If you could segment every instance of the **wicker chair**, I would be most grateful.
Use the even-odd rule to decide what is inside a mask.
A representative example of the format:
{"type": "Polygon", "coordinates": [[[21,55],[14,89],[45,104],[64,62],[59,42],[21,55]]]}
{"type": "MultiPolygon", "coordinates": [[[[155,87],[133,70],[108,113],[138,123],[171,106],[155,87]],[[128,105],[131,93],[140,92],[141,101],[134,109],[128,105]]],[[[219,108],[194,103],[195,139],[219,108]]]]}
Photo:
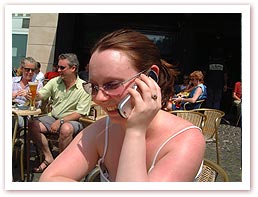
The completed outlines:
{"type": "Polygon", "coordinates": [[[207,144],[208,143],[216,143],[216,150],[217,162],[219,165],[220,159],[219,159],[218,140],[218,128],[220,124],[221,120],[221,119],[225,114],[224,112],[216,109],[203,108],[192,110],[198,112],[202,112],[205,116],[206,114],[207,119],[205,123],[203,129],[203,133],[207,144]]]}
{"type": "Polygon", "coordinates": [[[20,160],[20,171],[21,181],[24,181],[24,137],[22,136],[22,132],[24,129],[23,127],[19,128],[18,127],[18,115],[14,112],[12,112],[12,117],[14,122],[14,126],[12,136],[12,153],[14,158],[14,152],[15,154],[15,161],[17,161],[18,156],[18,152],[20,152],[19,158],[20,160]]]}
{"type": "Polygon", "coordinates": [[[181,110],[174,110],[176,111],[171,111],[169,112],[180,117],[186,120],[187,120],[196,126],[202,129],[204,127],[206,119],[206,116],[204,114],[197,112],[193,111],[181,110]]]}
{"type": "Polygon", "coordinates": [[[86,116],[79,119],[79,120],[83,125],[84,129],[85,128],[96,121],[97,120],[94,120],[86,116]]]}
{"type": "Polygon", "coordinates": [[[100,182],[100,171],[98,166],[97,166],[86,176],[85,181],[86,182],[100,182]]]}
{"type": "Polygon", "coordinates": [[[98,120],[108,115],[106,113],[104,110],[102,110],[100,106],[95,104],[96,103],[92,103],[89,115],[87,116],[85,116],[79,119],[79,121],[83,124],[84,128],[88,126],[97,120],[98,120]]]}
{"type": "Polygon", "coordinates": [[[204,161],[202,171],[200,175],[198,176],[197,181],[198,182],[229,182],[229,178],[225,170],[219,165],[207,159],[204,159],[204,161]]]}
{"type": "Polygon", "coordinates": [[[93,101],[91,106],[93,106],[91,107],[95,109],[96,113],[95,119],[97,120],[102,118],[108,115],[107,114],[101,107],[101,106],[98,105],[95,103],[93,101]]]}

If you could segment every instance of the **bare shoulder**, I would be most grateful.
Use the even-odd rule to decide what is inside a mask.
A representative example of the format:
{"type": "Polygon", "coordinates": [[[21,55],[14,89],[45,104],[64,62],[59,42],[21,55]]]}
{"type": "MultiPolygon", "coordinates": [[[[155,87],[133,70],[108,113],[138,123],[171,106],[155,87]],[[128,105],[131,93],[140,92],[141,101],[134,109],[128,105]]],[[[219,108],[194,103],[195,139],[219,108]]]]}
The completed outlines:
{"type": "Polygon", "coordinates": [[[82,130],[84,131],[80,132],[82,133],[82,137],[88,136],[92,136],[93,137],[94,135],[96,139],[98,136],[102,136],[104,134],[106,122],[106,117],[105,117],[101,119],[100,119],[95,122],[91,124],[82,130]]]}
{"type": "Polygon", "coordinates": [[[158,141],[153,140],[152,146],[148,146],[149,151],[149,161],[153,161],[154,156],[157,152],[157,148],[161,148],[159,153],[155,162],[155,166],[150,174],[151,180],[156,181],[192,181],[196,175],[199,169],[204,156],[205,150],[205,141],[202,133],[200,129],[196,128],[193,124],[181,118],[171,114],[164,112],[160,118],[164,124],[160,126],[163,130],[158,130],[156,137],[159,135],[161,136],[158,141]],[[156,148],[152,148],[154,143],[156,148]]]}
{"type": "Polygon", "coordinates": [[[196,127],[190,122],[182,118],[175,115],[171,114],[167,112],[164,112],[163,119],[165,128],[162,128],[167,132],[168,136],[172,136],[176,135],[175,139],[173,140],[175,144],[177,142],[181,144],[184,143],[195,143],[197,142],[202,143],[204,142],[204,138],[202,133],[200,129],[196,127]]]}

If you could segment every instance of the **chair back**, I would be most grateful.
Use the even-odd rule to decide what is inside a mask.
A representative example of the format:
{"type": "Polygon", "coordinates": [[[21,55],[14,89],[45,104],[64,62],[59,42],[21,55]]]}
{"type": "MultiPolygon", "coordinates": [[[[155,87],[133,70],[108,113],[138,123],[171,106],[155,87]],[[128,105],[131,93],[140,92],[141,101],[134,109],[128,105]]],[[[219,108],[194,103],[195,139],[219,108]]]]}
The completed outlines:
{"type": "Polygon", "coordinates": [[[170,111],[170,113],[177,115],[177,116],[189,121],[190,122],[196,126],[202,129],[204,127],[206,120],[206,116],[204,114],[197,112],[193,111],[181,110],[177,110],[173,111],[170,111]]]}
{"type": "Polygon", "coordinates": [[[96,121],[97,120],[90,118],[92,117],[84,116],[86,117],[81,117],[79,120],[82,124],[84,128],[85,128],[96,121]]]}
{"type": "Polygon", "coordinates": [[[205,123],[203,128],[202,128],[206,143],[216,143],[216,150],[217,164],[220,164],[220,160],[218,142],[218,128],[220,124],[221,120],[221,119],[225,114],[224,112],[216,109],[202,108],[198,109],[196,109],[193,111],[202,112],[205,116],[206,114],[207,119],[205,123]]]}
{"type": "Polygon", "coordinates": [[[192,103],[188,102],[184,103],[184,110],[188,110],[197,109],[201,108],[201,107],[205,101],[205,99],[200,99],[202,100],[198,100],[194,103],[192,103]]]}
{"type": "Polygon", "coordinates": [[[203,108],[192,110],[198,112],[202,112],[206,117],[207,118],[203,128],[203,132],[206,141],[214,141],[216,136],[216,134],[218,130],[219,124],[220,126],[221,119],[225,114],[224,112],[216,109],[203,108]]]}
{"type": "Polygon", "coordinates": [[[207,159],[204,159],[204,161],[201,174],[197,177],[197,182],[229,182],[229,178],[227,172],[219,165],[207,159]]]}
{"type": "Polygon", "coordinates": [[[101,106],[95,104],[91,105],[94,106],[94,107],[96,111],[96,120],[100,119],[106,116],[107,116],[107,114],[101,107],[101,106]]]}
{"type": "Polygon", "coordinates": [[[98,166],[97,166],[86,176],[85,181],[86,182],[100,182],[100,170],[98,166]]]}
{"type": "Polygon", "coordinates": [[[19,128],[18,126],[18,122],[19,120],[18,115],[16,112],[12,111],[13,126],[12,139],[12,153],[13,157],[15,154],[15,162],[17,162],[18,157],[17,153],[20,152],[20,175],[21,181],[24,181],[24,142],[23,138],[24,138],[21,133],[23,130],[24,132],[24,127],[19,128]],[[16,152],[16,154],[13,153],[16,152]]]}
{"type": "Polygon", "coordinates": [[[106,112],[98,105],[93,102],[92,102],[89,114],[88,116],[84,116],[79,119],[79,121],[83,124],[84,128],[95,122],[95,121],[104,117],[107,116],[106,112]]]}
{"type": "Polygon", "coordinates": [[[12,111],[13,123],[14,121],[13,125],[12,140],[12,151],[13,151],[16,138],[18,129],[18,117],[17,113],[13,112],[12,111]]]}

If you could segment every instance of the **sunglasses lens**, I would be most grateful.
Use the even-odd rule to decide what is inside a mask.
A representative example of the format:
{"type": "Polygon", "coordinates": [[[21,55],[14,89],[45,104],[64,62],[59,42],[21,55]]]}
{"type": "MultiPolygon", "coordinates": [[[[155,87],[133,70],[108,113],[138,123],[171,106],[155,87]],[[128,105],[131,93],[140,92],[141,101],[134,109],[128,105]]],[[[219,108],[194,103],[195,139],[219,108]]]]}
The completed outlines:
{"type": "Polygon", "coordinates": [[[25,68],[24,66],[24,70],[27,72],[31,72],[30,71],[34,72],[36,70],[32,68],[25,68]]]}
{"type": "Polygon", "coordinates": [[[63,66],[58,66],[57,68],[61,70],[64,70],[66,68],[63,66]]]}

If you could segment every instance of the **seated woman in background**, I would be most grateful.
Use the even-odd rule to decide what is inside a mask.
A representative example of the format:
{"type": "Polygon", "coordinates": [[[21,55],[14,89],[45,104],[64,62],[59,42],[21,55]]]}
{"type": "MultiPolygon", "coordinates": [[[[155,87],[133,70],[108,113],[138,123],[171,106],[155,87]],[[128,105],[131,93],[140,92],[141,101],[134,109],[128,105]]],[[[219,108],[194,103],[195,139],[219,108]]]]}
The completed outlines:
{"type": "Polygon", "coordinates": [[[193,85],[194,86],[190,93],[188,97],[184,97],[184,95],[179,95],[181,94],[176,95],[179,97],[175,98],[172,98],[173,103],[171,103],[168,107],[168,109],[173,110],[180,110],[184,109],[184,105],[186,102],[193,103],[192,108],[193,109],[198,108],[199,103],[197,103],[195,102],[199,100],[206,99],[207,97],[207,89],[205,85],[203,84],[204,82],[204,76],[202,72],[200,71],[195,71],[190,74],[190,78],[191,82],[193,85]]]}
{"type": "MultiPolygon", "coordinates": [[[[28,90],[29,92],[29,82],[33,81],[33,77],[35,73],[36,65],[37,63],[35,59],[31,57],[25,57],[27,58],[23,58],[20,63],[20,68],[22,72],[22,76],[17,76],[12,78],[12,99],[13,103],[23,105],[29,105],[28,90]]],[[[19,116],[19,127],[23,127],[24,125],[23,118],[19,116]]],[[[38,83],[37,91],[41,88],[43,87],[43,83],[39,82],[38,83]]],[[[40,107],[41,103],[40,101],[38,102],[37,103],[37,107],[40,107]]]]}

